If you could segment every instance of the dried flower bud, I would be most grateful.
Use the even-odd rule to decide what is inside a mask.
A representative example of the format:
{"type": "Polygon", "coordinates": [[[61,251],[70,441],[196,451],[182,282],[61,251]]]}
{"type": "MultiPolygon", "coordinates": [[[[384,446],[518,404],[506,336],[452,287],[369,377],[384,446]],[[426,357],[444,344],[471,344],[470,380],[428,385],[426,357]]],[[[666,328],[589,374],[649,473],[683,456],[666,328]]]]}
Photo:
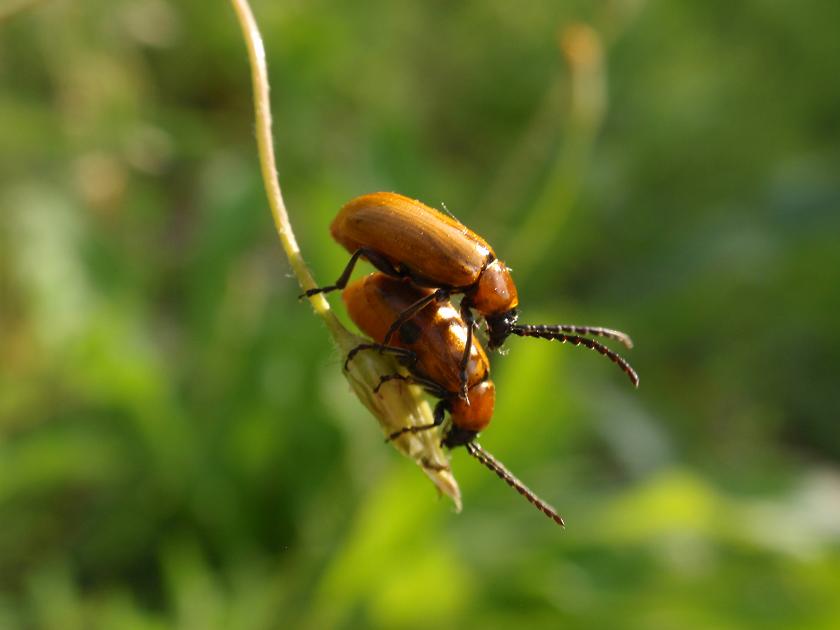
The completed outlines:
{"type": "MultiPolygon", "coordinates": [[[[406,427],[426,425],[433,423],[432,412],[420,389],[399,380],[391,381],[374,392],[382,376],[395,373],[400,369],[392,357],[375,352],[363,352],[357,354],[348,365],[345,375],[358,398],[378,420],[386,437],[406,427]]],[[[441,493],[450,498],[456,506],[456,512],[461,510],[460,489],[451,471],[447,457],[440,444],[440,431],[433,429],[414,433],[405,433],[390,442],[400,452],[414,461],[433,482],[441,493]]],[[[369,341],[346,332],[340,338],[340,347],[345,354],[358,345],[369,341]]]]}

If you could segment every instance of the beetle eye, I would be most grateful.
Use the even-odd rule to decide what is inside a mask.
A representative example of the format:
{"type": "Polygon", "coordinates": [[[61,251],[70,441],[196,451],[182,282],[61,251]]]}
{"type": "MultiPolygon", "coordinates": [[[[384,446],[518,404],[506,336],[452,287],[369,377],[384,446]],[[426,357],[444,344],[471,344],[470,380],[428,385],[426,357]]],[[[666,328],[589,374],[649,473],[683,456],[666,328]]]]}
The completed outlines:
{"type": "Polygon", "coordinates": [[[518,310],[514,308],[498,315],[487,317],[485,319],[487,325],[488,341],[488,346],[492,351],[502,346],[506,339],[512,332],[512,330],[518,318],[518,310]]]}

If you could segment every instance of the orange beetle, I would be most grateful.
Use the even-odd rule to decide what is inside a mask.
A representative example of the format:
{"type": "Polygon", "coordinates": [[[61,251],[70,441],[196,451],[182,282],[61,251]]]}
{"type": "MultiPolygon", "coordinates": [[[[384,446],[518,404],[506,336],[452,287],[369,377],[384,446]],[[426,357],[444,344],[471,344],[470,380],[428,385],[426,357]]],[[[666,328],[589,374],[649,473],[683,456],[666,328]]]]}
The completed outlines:
{"type": "Polygon", "coordinates": [[[489,424],[494,410],[495,386],[489,377],[490,366],[481,344],[476,339],[467,351],[467,399],[460,398],[460,366],[467,338],[467,326],[449,299],[437,301],[434,308],[423,309],[401,324],[387,346],[383,342],[392,322],[412,304],[434,291],[381,273],[373,273],[347,286],[342,295],[351,318],[361,330],[377,342],[357,346],[348,354],[345,367],[359,351],[378,350],[394,354],[409,371],[410,375],[396,374],[383,376],[376,390],[389,380],[405,380],[422,386],[432,395],[441,399],[436,405],[433,424],[408,427],[391,434],[388,439],[394,439],[405,433],[426,430],[442,425],[447,410],[450,414],[450,423],[441,442],[449,448],[463,445],[471,455],[495,473],[541,511],[560,525],[564,524],[562,517],[553,508],[538,497],[475,441],[479,432],[489,424]]]}
{"type": "Polygon", "coordinates": [[[449,447],[463,445],[489,424],[494,410],[495,388],[489,377],[490,369],[488,358],[478,340],[474,340],[469,350],[467,366],[467,400],[459,398],[460,381],[459,366],[465,350],[467,327],[450,301],[444,300],[420,311],[402,325],[391,338],[389,345],[384,345],[385,336],[394,320],[416,301],[433,291],[381,273],[373,273],[347,286],[342,295],[350,317],[359,328],[377,343],[358,346],[348,356],[348,363],[360,350],[374,348],[395,354],[413,375],[404,378],[422,386],[431,394],[441,399],[434,410],[435,426],[442,424],[446,410],[450,412],[452,426],[442,442],[449,447]]]}
{"type": "Polygon", "coordinates": [[[467,333],[459,368],[459,395],[466,401],[468,389],[467,376],[470,351],[473,341],[473,309],[483,316],[487,325],[488,345],[491,350],[501,346],[509,335],[544,338],[584,346],[597,351],[622,367],[634,385],[638,387],[638,377],[616,353],[584,335],[613,338],[632,348],[631,338],[622,332],[600,327],[565,325],[518,325],[518,293],[507,266],[497,258],[487,242],[456,220],[418,201],[395,193],[381,192],[359,196],[347,203],[331,223],[331,235],[353,255],[334,285],[308,290],[306,296],[345,288],[358,258],[363,257],[380,271],[390,276],[410,279],[415,285],[437,289],[424,292],[416,301],[397,314],[381,338],[386,345],[400,326],[432,302],[447,301],[452,294],[464,294],[459,308],[467,333]]]}

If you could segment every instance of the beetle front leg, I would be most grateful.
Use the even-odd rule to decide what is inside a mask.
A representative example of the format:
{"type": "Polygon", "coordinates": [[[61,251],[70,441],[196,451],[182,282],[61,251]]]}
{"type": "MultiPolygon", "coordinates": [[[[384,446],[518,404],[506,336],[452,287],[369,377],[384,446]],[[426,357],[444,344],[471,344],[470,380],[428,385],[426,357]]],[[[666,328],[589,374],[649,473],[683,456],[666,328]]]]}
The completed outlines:
{"type": "Polygon", "coordinates": [[[401,312],[397,318],[390,326],[383,340],[383,344],[388,344],[391,338],[402,326],[429,304],[447,299],[449,296],[449,291],[445,289],[437,289],[437,290],[421,298],[401,312]]]}
{"type": "Polygon", "coordinates": [[[409,433],[413,434],[423,431],[432,429],[439,426],[443,423],[448,407],[446,399],[442,399],[435,405],[433,416],[434,422],[430,424],[405,427],[389,435],[385,442],[394,440],[404,434],[409,433]]]}
{"type": "Polygon", "coordinates": [[[398,380],[406,382],[413,384],[414,380],[412,377],[397,373],[393,373],[395,374],[390,374],[381,376],[379,382],[373,390],[374,393],[378,393],[381,387],[386,383],[394,380],[398,380]]]}
{"type": "Polygon", "coordinates": [[[462,318],[467,328],[467,336],[465,342],[464,352],[459,365],[459,377],[460,391],[459,395],[469,406],[468,391],[468,368],[473,342],[473,331],[475,324],[474,315],[466,297],[461,303],[460,309],[462,318]]]}

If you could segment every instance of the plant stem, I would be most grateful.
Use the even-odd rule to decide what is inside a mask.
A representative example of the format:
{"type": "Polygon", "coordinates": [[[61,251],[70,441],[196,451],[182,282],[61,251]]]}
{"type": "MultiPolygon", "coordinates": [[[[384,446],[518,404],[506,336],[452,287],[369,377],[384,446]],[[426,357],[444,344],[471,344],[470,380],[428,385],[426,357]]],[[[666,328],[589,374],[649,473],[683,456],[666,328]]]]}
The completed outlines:
{"type": "MultiPolygon", "coordinates": [[[[273,142],[268,75],[263,41],[256,22],[247,0],[231,0],[243,32],[249,56],[254,96],[256,135],[261,171],[271,212],[280,241],[302,290],[306,291],[317,286],[312,275],[303,259],[290,223],[278,178],[273,142]]],[[[321,293],[308,298],[316,314],[324,320],[336,342],[342,349],[346,349],[348,335],[352,336],[334,316],[328,302],[321,293]]]]}
{"type": "MultiPolygon", "coordinates": [[[[277,233],[301,288],[305,291],[317,286],[301,255],[287,213],[278,178],[273,143],[267,67],[263,42],[256,22],[247,0],[230,0],[239,21],[248,50],[254,94],[257,144],[262,175],[277,233]]],[[[391,357],[375,352],[365,352],[356,357],[344,374],[358,398],[378,420],[385,434],[389,435],[406,427],[429,425],[432,421],[431,410],[418,389],[398,382],[377,392],[381,377],[398,371],[398,366],[391,357]]],[[[390,442],[394,447],[419,465],[440,491],[453,501],[458,511],[461,506],[460,491],[441,446],[437,431],[425,431],[412,434],[408,433],[390,442]]],[[[323,294],[316,294],[308,298],[316,314],[324,320],[336,344],[345,357],[352,348],[366,341],[346,329],[335,316],[323,294]]]]}

